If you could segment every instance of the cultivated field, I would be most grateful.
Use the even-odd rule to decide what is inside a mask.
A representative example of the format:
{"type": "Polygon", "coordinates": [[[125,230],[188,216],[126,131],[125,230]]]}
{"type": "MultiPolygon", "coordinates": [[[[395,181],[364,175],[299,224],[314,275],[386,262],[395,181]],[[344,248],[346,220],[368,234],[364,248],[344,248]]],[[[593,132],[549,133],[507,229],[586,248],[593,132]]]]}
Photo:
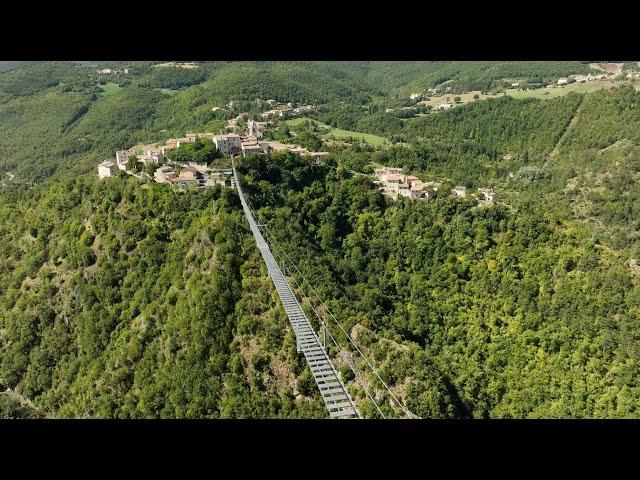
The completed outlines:
{"type": "Polygon", "coordinates": [[[560,86],[549,88],[543,88],[526,90],[516,89],[507,89],[506,94],[515,98],[535,98],[546,99],[566,95],[571,92],[582,93],[589,93],[604,88],[611,88],[620,84],[612,81],[592,81],[594,82],[578,83],[572,83],[564,86],[560,86]]]}
{"type": "Polygon", "coordinates": [[[100,94],[102,95],[109,95],[117,92],[122,89],[119,84],[110,82],[104,85],[99,86],[104,91],[100,94]]]}
{"type": "Polygon", "coordinates": [[[622,71],[623,63],[592,63],[588,65],[592,68],[607,72],[607,73],[614,74],[620,73],[622,71]]]}

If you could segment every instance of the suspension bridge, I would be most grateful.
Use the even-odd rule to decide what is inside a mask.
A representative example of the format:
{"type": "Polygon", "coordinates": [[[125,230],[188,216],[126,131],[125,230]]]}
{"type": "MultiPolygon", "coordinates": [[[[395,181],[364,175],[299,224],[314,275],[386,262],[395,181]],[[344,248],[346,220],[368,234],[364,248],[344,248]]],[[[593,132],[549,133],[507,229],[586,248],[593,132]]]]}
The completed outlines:
{"type": "MultiPolygon", "coordinates": [[[[309,367],[329,414],[330,418],[355,419],[363,418],[353,399],[347,390],[329,356],[326,346],[328,337],[339,348],[338,342],[328,330],[325,322],[312,305],[314,312],[322,324],[322,343],[309,321],[273,254],[269,245],[265,239],[260,228],[267,226],[256,223],[250,204],[244,195],[236,170],[235,161],[232,157],[232,169],[236,187],[244,213],[247,219],[258,248],[267,267],[268,273],[276,289],[296,338],[297,352],[303,354],[309,367]]],[[[390,390],[357,346],[335,318],[331,315],[358,352],[390,394],[392,398],[408,417],[414,417],[390,390]]],[[[295,265],[278,244],[272,241],[272,245],[280,251],[281,261],[286,261],[289,266],[295,269],[328,312],[322,301],[295,265]]],[[[352,362],[346,360],[367,395],[376,407],[380,415],[385,419],[385,416],[352,362]]]]}

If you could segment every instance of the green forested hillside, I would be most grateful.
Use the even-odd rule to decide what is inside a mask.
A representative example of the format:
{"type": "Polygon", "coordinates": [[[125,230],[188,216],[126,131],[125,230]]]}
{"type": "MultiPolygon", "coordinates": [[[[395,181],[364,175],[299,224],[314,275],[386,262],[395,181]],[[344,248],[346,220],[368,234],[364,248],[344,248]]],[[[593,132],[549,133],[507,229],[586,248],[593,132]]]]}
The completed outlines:
{"type": "Polygon", "coordinates": [[[0,77],[0,90],[5,93],[16,96],[25,96],[32,95],[63,83],[82,84],[86,77],[83,71],[75,68],[72,64],[66,63],[48,63],[38,63],[31,65],[26,65],[3,73],[0,77]]]}
{"type": "Polygon", "coordinates": [[[324,103],[330,101],[343,101],[359,103],[381,92],[372,85],[367,84],[360,73],[352,70],[345,65],[328,62],[319,63],[311,62],[288,63],[274,62],[244,63],[231,63],[223,69],[217,69],[211,75],[211,80],[202,86],[210,92],[212,97],[217,97],[223,100],[239,99],[244,100],[252,100],[258,97],[264,99],[272,98],[285,103],[289,101],[324,103]]]}
{"type": "Polygon", "coordinates": [[[282,311],[274,308],[272,287],[266,282],[233,192],[218,190],[178,194],[161,185],[140,186],[135,179],[114,179],[107,182],[81,176],[24,193],[0,197],[2,258],[0,297],[0,390],[16,387],[45,411],[61,417],[203,417],[324,416],[313,390],[298,387],[295,373],[303,373],[302,365],[295,358],[295,343],[286,328],[282,311]],[[310,395],[295,401],[294,389],[310,395]],[[262,321],[257,325],[251,315],[259,315],[262,321]]]}
{"type": "Polygon", "coordinates": [[[6,71],[26,65],[34,63],[38,63],[37,62],[29,61],[0,61],[0,72],[2,72],[6,71]]]}

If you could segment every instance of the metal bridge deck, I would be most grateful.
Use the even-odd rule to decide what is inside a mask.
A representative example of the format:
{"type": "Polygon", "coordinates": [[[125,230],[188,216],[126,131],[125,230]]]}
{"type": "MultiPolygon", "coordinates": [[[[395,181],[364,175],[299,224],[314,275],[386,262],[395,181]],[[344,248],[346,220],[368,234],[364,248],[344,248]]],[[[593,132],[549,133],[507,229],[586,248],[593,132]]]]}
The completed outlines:
{"type": "Polygon", "coordinates": [[[342,383],[336,370],[309,322],[291,288],[281,271],[252,215],[251,211],[244,197],[241,186],[236,173],[235,162],[233,162],[233,173],[236,180],[236,187],[245,215],[268,270],[269,275],[273,282],[295,334],[300,349],[305,357],[331,418],[362,418],[353,400],[342,383]]]}

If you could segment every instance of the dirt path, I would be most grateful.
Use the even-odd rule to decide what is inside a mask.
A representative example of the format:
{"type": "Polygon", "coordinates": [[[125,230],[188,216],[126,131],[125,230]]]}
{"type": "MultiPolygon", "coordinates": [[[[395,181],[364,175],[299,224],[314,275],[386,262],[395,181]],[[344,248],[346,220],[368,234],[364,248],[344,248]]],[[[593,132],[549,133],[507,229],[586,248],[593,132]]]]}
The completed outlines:
{"type": "Polygon", "coordinates": [[[52,419],[53,417],[52,415],[46,412],[42,412],[39,408],[35,406],[31,400],[25,397],[19,393],[14,391],[9,388],[5,392],[1,392],[0,394],[5,394],[15,401],[19,402],[23,406],[27,406],[36,411],[42,414],[43,418],[48,419],[52,419]]]}

